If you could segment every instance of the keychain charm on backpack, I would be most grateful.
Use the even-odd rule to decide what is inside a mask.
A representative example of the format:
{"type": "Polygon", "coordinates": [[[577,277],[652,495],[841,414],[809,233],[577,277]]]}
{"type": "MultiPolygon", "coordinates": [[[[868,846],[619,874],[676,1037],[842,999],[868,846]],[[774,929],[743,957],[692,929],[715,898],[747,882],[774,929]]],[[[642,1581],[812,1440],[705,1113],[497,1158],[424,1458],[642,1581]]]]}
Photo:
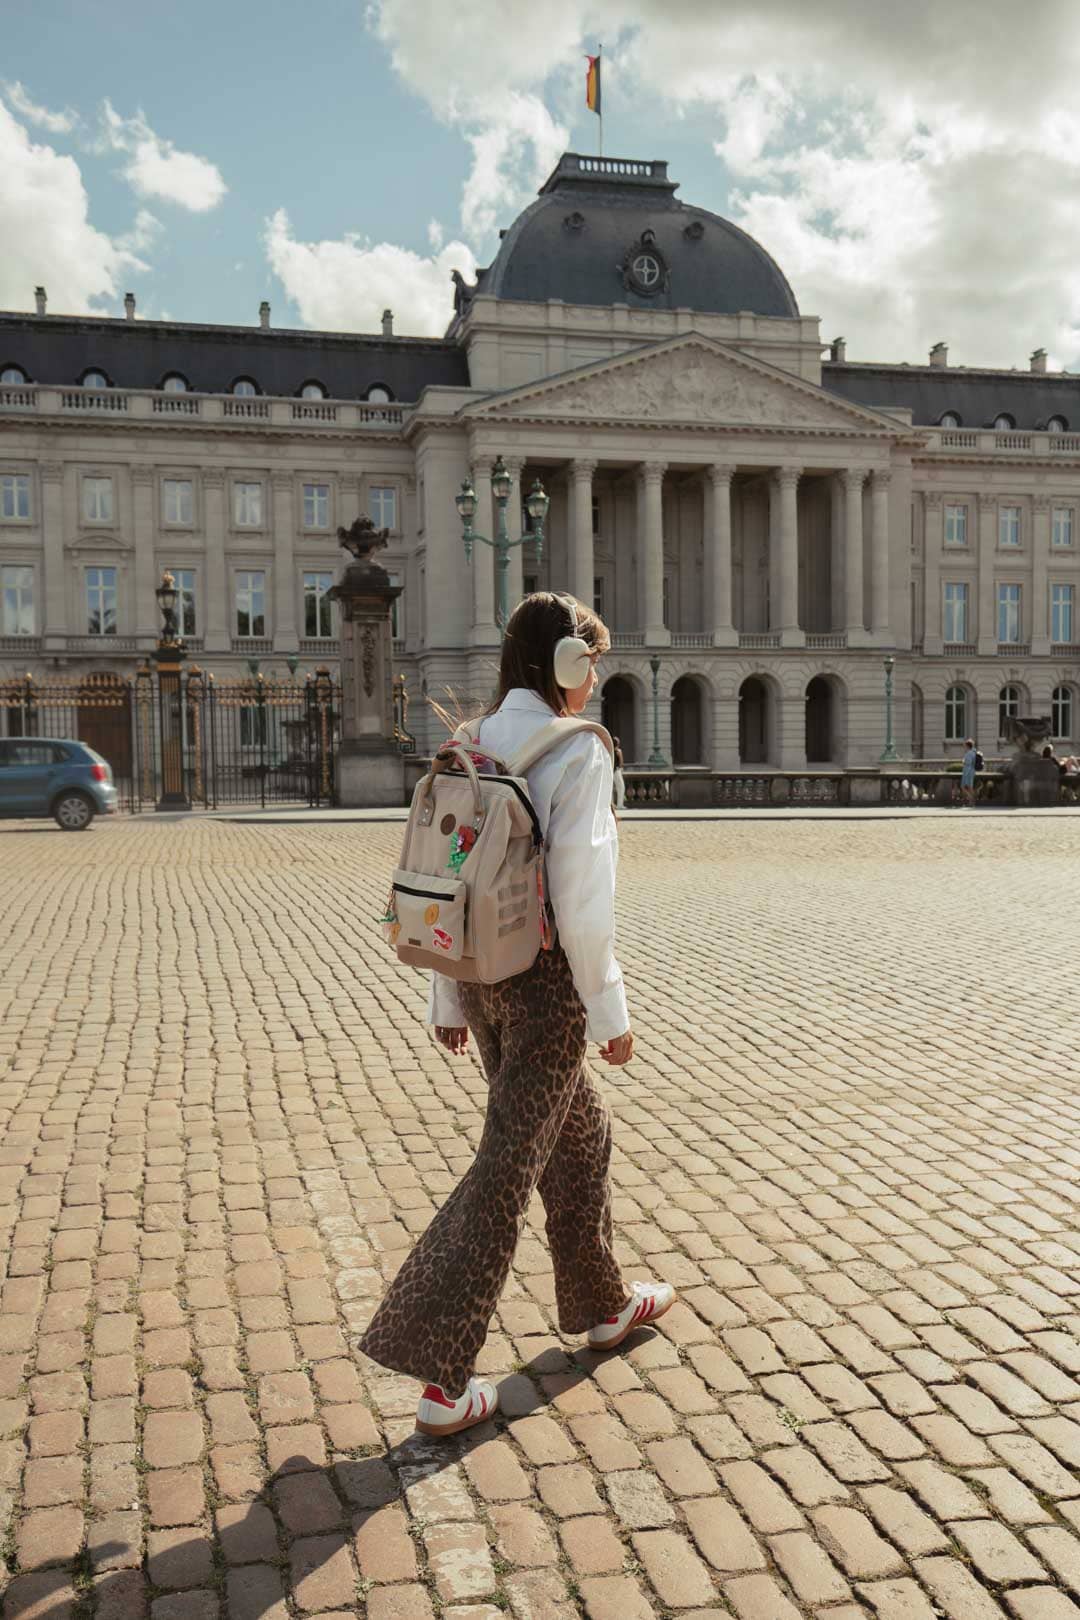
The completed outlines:
{"type": "Polygon", "coordinates": [[[460,825],[451,840],[451,849],[447,867],[454,871],[455,875],[460,875],[460,871],[476,842],[477,832],[475,828],[460,825]]]}

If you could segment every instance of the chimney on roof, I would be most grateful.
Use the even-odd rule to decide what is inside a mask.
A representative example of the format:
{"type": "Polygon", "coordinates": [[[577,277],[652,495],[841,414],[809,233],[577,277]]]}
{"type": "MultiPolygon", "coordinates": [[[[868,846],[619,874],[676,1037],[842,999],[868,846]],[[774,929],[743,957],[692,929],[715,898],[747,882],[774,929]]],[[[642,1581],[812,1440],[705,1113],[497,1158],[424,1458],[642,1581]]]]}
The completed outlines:
{"type": "Polygon", "coordinates": [[[830,357],[832,361],[842,363],[846,361],[846,340],[842,337],[838,337],[831,342],[830,349],[830,357]]]}
{"type": "Polygon", "coordinates": [[[1034,351],[1030,358],[1030,372],[1044,374],[1047,372],[1048,358],[1047,350],[1040,348],[1034,351]]]}
{"type": "Polygon", "coordinates": [[[929,364],[933,367],[947,368],[948,362],[948,345],[944,342],[938,342],[931,348],[929,356],[929,364]]]}
{"type": "Polygon", "coordinates": [[[268,330],[270,326],[270,305],[268,301],[264,300],[260,303],[259,312],[261,329],[268,330]]]}
{"type": "Polygon", "coordinates": [[[124,306],[126,319],[130,321],[135,321],[136,300],[133,293],[129,292],[125,295],[124,302],[124,306]]]}
{"type": "Polygon", "coordinates": [[[382,312],[382,335],[385,337],[393,337],[393,313],[391,309],[387,308],[382,312]]]}
{"type": "Polygon", "coordinates": [[[45,286],[36,286],[35,293],[36,312],[38,316],[45,316],[47,307],[47,298],[45,286]]]}

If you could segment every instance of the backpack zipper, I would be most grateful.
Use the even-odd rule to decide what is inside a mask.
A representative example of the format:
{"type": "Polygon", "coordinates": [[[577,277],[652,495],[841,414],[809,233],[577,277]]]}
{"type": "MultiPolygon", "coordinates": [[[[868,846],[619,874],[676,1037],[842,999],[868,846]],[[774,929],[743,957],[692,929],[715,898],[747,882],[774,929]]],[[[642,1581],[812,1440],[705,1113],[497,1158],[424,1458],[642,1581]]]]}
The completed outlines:
{"type": "Polygon", "coordinates": [[[456,896],[445,892],[424,890],[396,882],[391,885],[394,892],[399,892],[419,897],[447,902],[454,900],[456,896]]]}

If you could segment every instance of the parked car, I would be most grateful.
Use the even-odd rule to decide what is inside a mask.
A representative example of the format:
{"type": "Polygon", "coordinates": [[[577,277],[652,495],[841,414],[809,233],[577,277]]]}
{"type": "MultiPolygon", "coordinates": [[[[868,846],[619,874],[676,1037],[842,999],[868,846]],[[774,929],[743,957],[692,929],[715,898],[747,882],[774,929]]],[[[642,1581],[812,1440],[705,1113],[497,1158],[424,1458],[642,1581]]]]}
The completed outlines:
{"type": "Polygon", "coordinates": [[[0,738],[0,817],[12,818],[53,817],[63,830],[80,831],[88,828],[96,814],[111,814],[117,810],[118,798],[110,765],[92,749],[76,739],[0,738]]]}

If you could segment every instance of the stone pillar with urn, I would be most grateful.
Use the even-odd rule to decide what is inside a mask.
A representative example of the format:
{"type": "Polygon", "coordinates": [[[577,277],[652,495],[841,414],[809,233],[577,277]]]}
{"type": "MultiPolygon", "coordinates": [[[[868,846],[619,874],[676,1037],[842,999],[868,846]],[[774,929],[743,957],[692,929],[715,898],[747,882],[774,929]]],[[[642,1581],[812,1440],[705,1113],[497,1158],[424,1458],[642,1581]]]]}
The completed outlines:
{"type": "Polygon", "coordinates": [[[405,804],[404,761],[395,734],[393,691],[391,606],[402,590],[374,559],[374,552],[387,546],[388,530],[376,530],[370,518],[361,515],[348,529],[338,528],[338,541],[353,558],[329,593],[341,612],[341,663],[342,697],[341,738],[336,754],[335,774],[336,802],[345,807],[396,807],[405,804]]]}

